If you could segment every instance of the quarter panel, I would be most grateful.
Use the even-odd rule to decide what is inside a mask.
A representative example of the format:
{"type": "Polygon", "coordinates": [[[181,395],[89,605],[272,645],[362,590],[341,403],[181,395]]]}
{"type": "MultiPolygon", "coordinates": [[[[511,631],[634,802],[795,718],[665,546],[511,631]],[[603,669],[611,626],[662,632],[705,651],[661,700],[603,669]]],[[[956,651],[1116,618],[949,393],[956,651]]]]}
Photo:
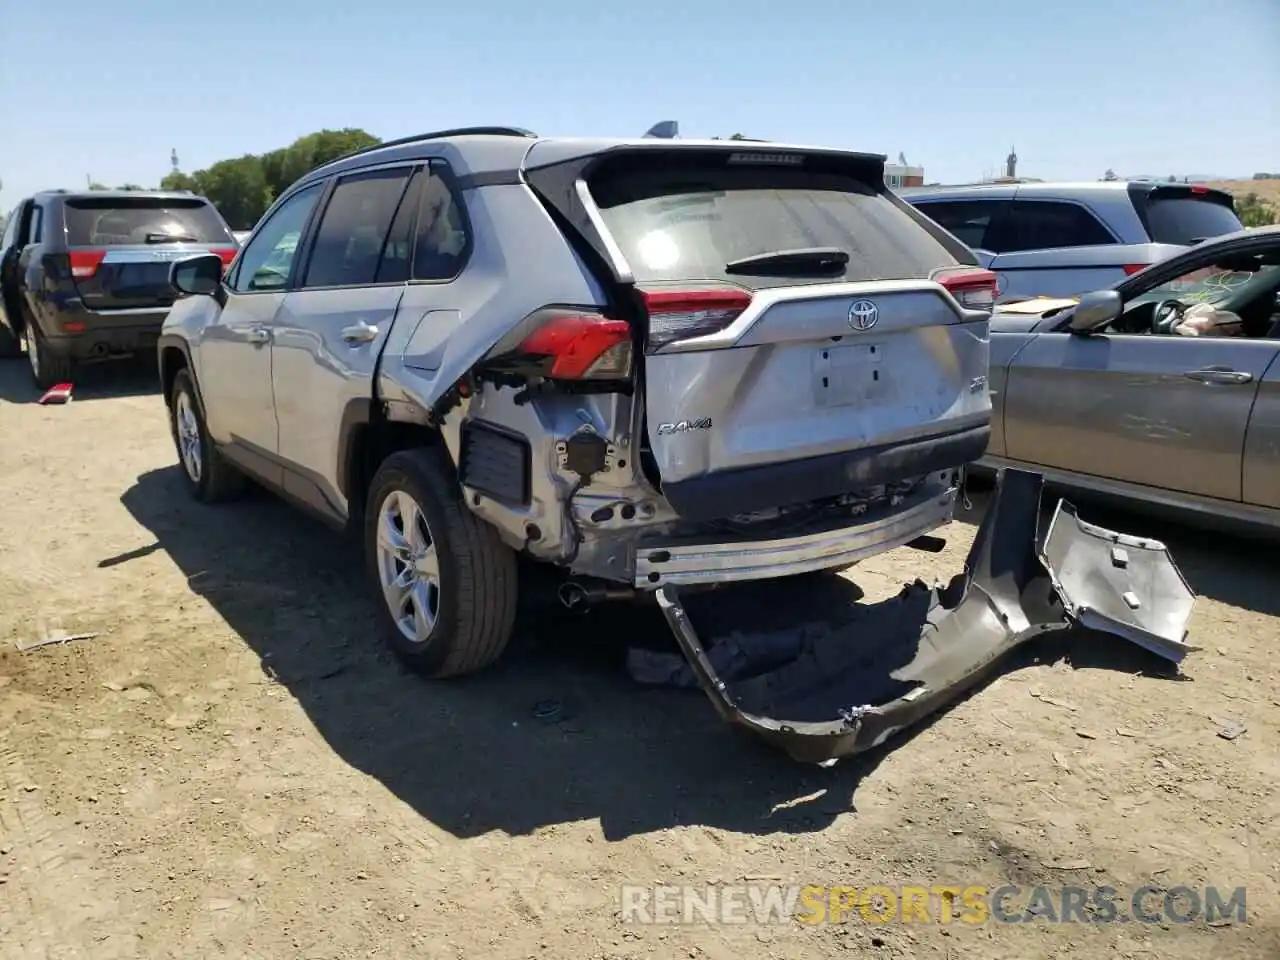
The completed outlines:
{"type": "Polygon", "coordinates": [[[481,187],[462,192],[475,236],[471,258],[460,276],[448,283],[409,283],[386,348],[379,389],[386,399],[408,399],[427,410],[507,333],[532,312],[546,305],[601,306],[607,302],[605,290],[570,246],[529,187],[519,184],[481,187]]]}

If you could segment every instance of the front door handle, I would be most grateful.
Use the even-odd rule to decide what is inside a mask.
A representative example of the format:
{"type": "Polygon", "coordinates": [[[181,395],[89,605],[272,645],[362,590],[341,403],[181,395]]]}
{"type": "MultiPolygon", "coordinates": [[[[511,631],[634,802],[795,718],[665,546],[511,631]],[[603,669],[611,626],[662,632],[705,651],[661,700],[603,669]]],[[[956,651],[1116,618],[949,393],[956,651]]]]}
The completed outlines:
{"type": "Polygon", "coordinates": [[[252,344],[259,345],[266,344],[270,339],[270,332],[267,328],[261,327],[254,327],[249,329],[247,336],[248,342],[252,344]]]}
{"type": "Polygon", "coordinates": [[[378,327],[370,324],[365,321],[361,321],[345,328],[341,332],[342,339],[349,344],[357,344],[370,342],[378,336],[378,327]]]}
{"type": "Polygon", "coordinates": [[[1221,367],[1212,367],[1183,372],[1184,377],[1199,382],[1207,384],[1230,385],[1241,385],[1250,383],[1253,378],[1251,373],[1221,367]]]}

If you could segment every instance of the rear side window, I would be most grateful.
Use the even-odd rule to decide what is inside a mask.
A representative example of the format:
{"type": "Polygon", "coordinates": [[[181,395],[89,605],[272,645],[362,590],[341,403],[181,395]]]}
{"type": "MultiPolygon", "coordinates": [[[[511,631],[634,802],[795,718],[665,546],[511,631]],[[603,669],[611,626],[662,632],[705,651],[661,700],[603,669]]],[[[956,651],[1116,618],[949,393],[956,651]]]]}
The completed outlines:
{"type": "Polygon", "coordinates": [[[413,277],[418,280],[450,280],[459,273],[470,246],[470,235],[460,196],[453,188],[448,168],[438,161],[433,161],[421,184],[417,237],[414,252],[413,277]]]}
{"type": "Polygon", "coordinates": [[[187,241],[206,243],[225,243],[234,242],[227,226],[211,203],[200,198],[140,197],[86,197],[65,200],[64,213],[68,246],[104,246],[187,241]]]}
{"type": "Polygon", "coordinates": [[[989,227],[999,212],[1008,202],[1000,200],[972,200],[968,201],[944,201],[922,202],[916,206],[919,211],[933,220],[970,248],[983,249],[989,227]]]}
{"type": "Polygon", "coordinates": [[[1244,227],[1230,206],[1211,200],[1192,197],[1178,198],[1155,198],[1146,201],[1145,216],[1151,241],[1158,243],[1191,245],[1200,241],[1240,230],[1244,227]]]}
{"type": "Polygon", "coordinates": [[[1091,212],[1079,204],[1055,201],[1019,201],[1012,202],[1006,215],[988,237],[987,249],[1000,253],[1114,244],[1118,242],[1091,212]]]}
{"type": "Polygon", "coordinates": [[[339,180],[323,213],[302,286],[316,287],[370,284],[376,282],[379,264],[392,222],[409,179],[410,171],[407,167],[354,175],[339,180]]]}
{"type": "Polygon", "coordinates": [[[781,167],[730,167],[707,165],[701,168],[646,169],[634,167],[591,182],[591,191],[607,226],[640,281],[723,279],[756,287],[853,280],[922,278],[956,261],[933,236],[880,192],[884,189],[847,175],[781,167]],[[850,255],[843,274],[768,276],[726,273],[726,265],[735,260],[779,251],[823,247],[834,247],[850,255]]]}

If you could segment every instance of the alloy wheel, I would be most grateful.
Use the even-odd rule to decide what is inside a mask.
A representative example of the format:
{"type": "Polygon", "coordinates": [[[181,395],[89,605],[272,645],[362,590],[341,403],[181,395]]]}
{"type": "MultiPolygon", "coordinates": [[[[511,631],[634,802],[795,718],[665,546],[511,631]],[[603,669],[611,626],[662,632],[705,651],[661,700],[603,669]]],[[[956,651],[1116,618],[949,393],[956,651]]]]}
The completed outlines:
{"type": "Polygon", "coordinates": [[[199,483],[203,473],[203,462],[199,426],[191,399],[188,393],[180,391],[176,401],[174,414],[180,457],[187,474],[193,483],[199,483]]]}
{"type": "Polygon", "coordinates": [[[438,552],[422,508],[411,495],[402,490],[395,490],[385,498],[379,510],[377,532],[376,560],[383,596],[399,631],[410,642],[422,644],[429,640],[438,620],[440,599],[440,569],[438,552]]]}

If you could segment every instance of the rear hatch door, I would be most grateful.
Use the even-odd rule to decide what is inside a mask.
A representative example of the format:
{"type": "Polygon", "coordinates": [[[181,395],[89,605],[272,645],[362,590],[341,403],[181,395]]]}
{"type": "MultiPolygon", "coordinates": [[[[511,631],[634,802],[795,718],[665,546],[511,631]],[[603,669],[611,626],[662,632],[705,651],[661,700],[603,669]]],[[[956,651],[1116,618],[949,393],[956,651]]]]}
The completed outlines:
{"type": "Polygon", "coordinates": [[[721,517],[864,490],[976,459],[985,449],[991,406],[986,384],[989,316],[995,278],[973,265],[972,257],[884,187],[881,164],[824,165],[803,154],[678,150],[603,165],[590,179],[590,189],[606,230],[632,270],[644,317],[646,435],[664,495],[686,519],[721,517]]]}
{"type": "Polygon", "coordinates": [[[1135,210],[1153,244],[1163,244],[1185,247],[1216,237],[1239,231],[1244,227],[1235,212],[1232,194],[1201,185],[1173,184],[1131,184],[1129,190],[1135,210]]]}
{"type": "Polygon", "coordinates": [[[210,202],[202,197],[186,197],[107,194],[67,199],[64,209],[70,276],[86,307],[93,310],[164,308],[177,296],[169,284],[169,267],[175,259],[212,251],[229,264],[238,247],[225,222],[210,202]]]}

